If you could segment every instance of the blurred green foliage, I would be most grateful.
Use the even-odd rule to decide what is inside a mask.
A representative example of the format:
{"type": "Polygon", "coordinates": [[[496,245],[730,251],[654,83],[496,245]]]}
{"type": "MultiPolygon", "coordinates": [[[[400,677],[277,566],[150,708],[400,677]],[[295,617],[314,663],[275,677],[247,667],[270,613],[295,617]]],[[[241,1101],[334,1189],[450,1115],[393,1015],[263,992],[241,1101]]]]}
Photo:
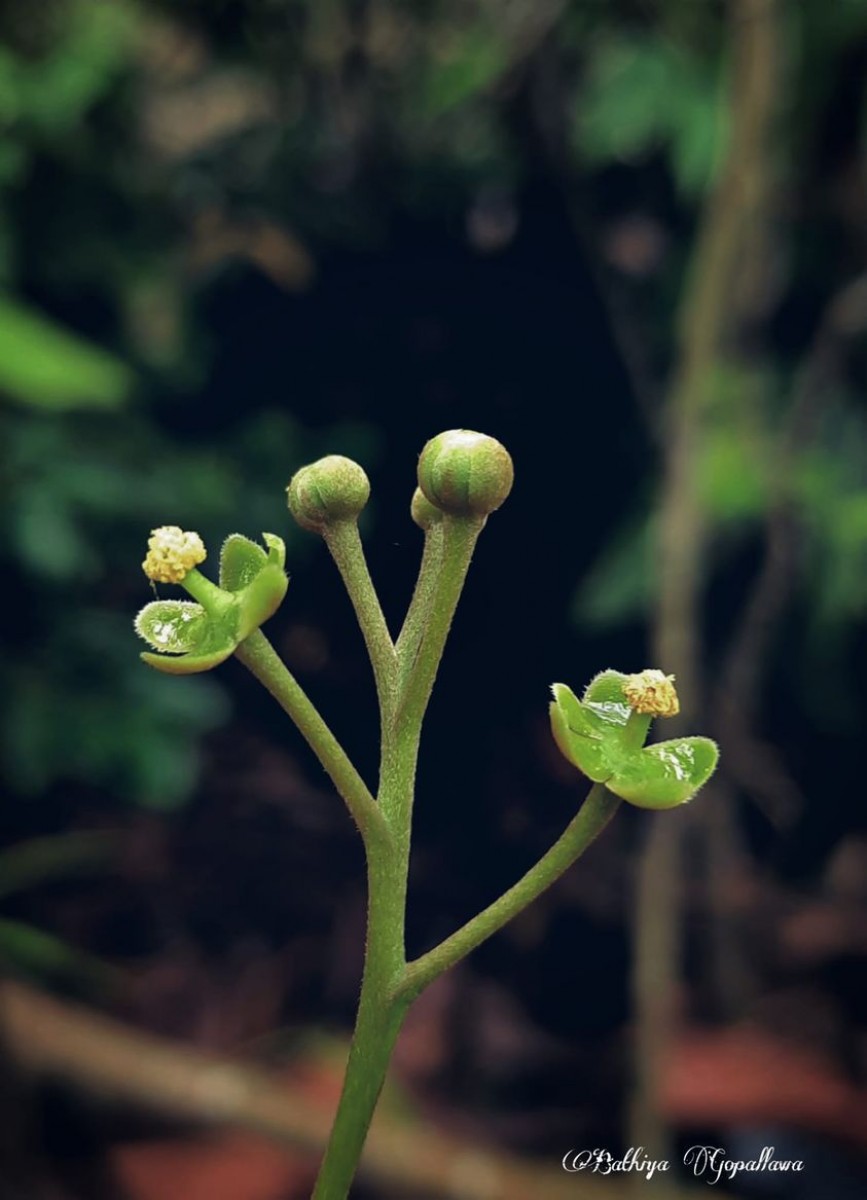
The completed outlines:
{"type": "Polygon", "coordinates": [[[200,530],[214,551],[242,514],[246,530],[257,531],[279,516],[287,466],[300,442],[291,421],[282,414],[265,412],[247,421],[235,439],[233,455],[223,453],[217,440],[204,439],[192,446],[171,439],[141,412],[118,419],[89,414],[31,415],[18,411],[4,414],[10,498],[0,521],[5,548],[35,593],[35,607],[16,638],[15,652],[5,661],[2,761],[15,789],[36,795],[58,779],[82,780],[144,804],[166,806],[185,798],[195,782],[198,764],[197,736],[225,722],[228,704],[221,686],[209,679],[166,680],[141,668],[130,616],[151,596],[143,576],[136,575],[150,527],[170,519],[200,530]]]}
{"type": "MultiPolygon", "coordinates": [[[[797,513],[799,554],[804,566],[801,585],[806,597],[809,618],[806,630],[813,648],[842,651],[853,628],[867,616],[867,421],[852,397],[840,392],[823,397],[823,418],[814,434],[797,451],[783,499],[797,513]]],[[[783,382],[768,380],[762,406],[751,407],[740,420],[733,404],[706,424],[702,437],[700,478],[705,515],[714,530],[717,549],[724,549],[727,558],[760,536],[780,485],[780,450],[775,433],[785,392],[783,382]]],[[[573,612],[578,621],[599,629],[647,619],[656,590],[655,511],[651,497],[645,501],[643,518],[630,520],[619,536],[611,541],[577,589],[573,612]]],[[[830,670],[833,654],[825,662],[830,670]]]]}
{"type": "Polygon", "coordinates": [[[74,832],[34,838],[0,852],[0,899],[33,886],[42,884],[53,879],[65,879],[104,868],[110,863],[115,840],[110,834],[92,831],[74,832]]]}
{"type": "Polygon", "coordinates": [[[21,151],[18,160],[21,170],[42,138],[51,141],[79,128],[80,122],[107,91],[112,82],[128,63],[137,27],[135,7],[121,0],[116,3],[96,3],[71,0],[64,8],[50,4],[46,6],[50,18],[54,18],[50,39],[37,56],[23,54],[8,46],[0,46],[0,119],[9,127],[21,151]]]}
{"type": "Polygon", "coordinates": [[[0,296],[0,390],[8,396],[30,406],[56,409],[117,407],[127,398],[132,382],[132,373],[125,364],[103,350],[84,341],[14,299],[0,296]]]}
{"type": "MultiPolygon", "coordinates": [[[[725,5],[662,0],[657,4],[463,0],[337,2],[66,0],[11,0],[0,15],[0,430],[4,450],[1,556],[24,600],[0,679],[4,700],[3,769],[15,790],[35,795],[59,780],[78,780],[141,804],[172,805],[189,793],[197,771],[196,737],[227,719],[225,694],[212,679],[164,680],[140,670],[128,616],[148,598],[136,573],[148,528],[168,520],[199,529],[213,547],[242,520],[250,536],[270,527],[290,468],[304,458],[309,435],[269,398],[240,395],[231,422],[181,436],[177,411],[195,401],[215,355],[200,314],[207,286],[240,259],[288,291],[307,285],[313,247],[379,236],[396,210],[463,216],[492,193],[517,209],[522,186],[540,172],[608,230],[607,196],[618,196],[616,216],[641,216],[661,231],[659,262],[643,274],[604,263],[614,287],[622,289],[665,367],[674,337],[672,318],[695,217],[727,146],[725,5]]],[[[799,448],[790,486],[801,516],[809,568],[803,577],[816,630],[839,638],[864,616],[867,585],[864,416],[843,384],[826,402],[815,436],[799,448]]],[[[750,365],[722,373],[701,447],[704,499],[721,557],[758,539],[778,482],[777,434],[803,349],[768,343],[750,365]]],[[[860,0],[789,6],[786,39],[791,103],[784,106],[773,183],[795,196],[847,46],[867,36],[867,9],[860,0]]],[[[654,594],[654,464],[650,455],[646,476],[635,479],[628,518],[578,588],[574,612],[589,627],[644,619],[654,594]]],[[[844,268],[812,252],[808,236],[795,254],[780,253],[792,286],[828,294],[848,280],[844,268]]],[[[480,250],[505,242],[491,239],[467,220],[468,236],[480,250]]],[[[821,220],[845,222],[828,208],[821,220]]]]}
{"type": "MultiPolygon", "coordinates": [[[[35,887],[102,870],[109,866],[116,839],[103,833],[73,831],[58,835],[30,839],[0,853],[0,900],[35,887]]],[[[0,965],[43,982],[48,980],[67,983],[103,994],[120,982],[114,970],[93,956],[74,947],[64,940],[19,920],[0,917],[0,965]]]]}
{"type": "MultiPolygon", "coordinates": [[[[152,260],[136,244],[136,212],[169,210],[165,195],[149,191],[140,178],[116,171],[105,147],[116,149],[117,130],[103,127],[107,109],[122,123],[143,34],[142,10],[131,4],[78,0],[68,5],[49,4],[38,14],[21,6],[11,26],[24,44],[0,46],[0,245],[10,248],[2,265],[8,291],[0,300],[0,431],[4,447],[2,555],[28,602],[8,635],[0,680],[3,695],[2,766],[7,782],[19,795],[38,795],[57,782],[82,782],[128,801],[166,807],[185,799],[195,784],[199,764],[198,735],[224,723],[229,709],[222,687],[210,680],[167,681],[140,667],[130,616],[149,596],[145,579],[136,573],[150,526],[172,519],[202,530],[213,546],[243,518],[251,532],[273,523],[300,434],[285,413],[255,411],[232,432],[233,456],[226,455],[223,438],[205,435],[189,446],[160,422],[153,403],[202,370],[204,351],[194,334],[173,338],[174,354],[160,357],[163,375],[149,378],[148,326],[123,327],[126,315],[142,311],[141,294],[152,294],[162,259],[173,260],[179,247],[167,215],[164,239],[152,260]],[[116,313],[114,345],[101,346],[14,293],[17,279],[51,283],[60,300],[82,287],[92,290],[94,266],[110,264],[101,281],[102,302],[116,313]],[[28,201],[35,176],[50,168],[68,182],[73,232],[84,231],[85,243],[54,250],[55,223],[65,230],[70,212],[47,212],[40,220],[45,239],[34,247],[26,271],[16,269],[16,248],[30,235],[28,201]],[[106,203],[130,214],[132,226],[106,230],[99,215],[106,203]],[[90,213],[77,192],[82,187],[98,201],[90,213]]],[[[178,265],[162,282],[183,309],[190,287],[178,265]]]]}
{"type": "Polygon", "coordinates": [[[17,973],[44,983],[48,982],[72,984],[85,990],[103,995],[119,986],[120,978],[118,973],[95,957],[77,949],[64,940],[28,924],[15,920],[0,918],[0,961],[6,966],[13,966],[17,973]]]}
{"type": "Polygon", "coordinates": [[[667,155],[676,184],[688,198],[702,193],[712,181],[721,159],[727,128],[727,104],[722,85],[723,75],[718,62],[655,33],[631,37],[612,32],[596,40],[589,63],[585,84],[576,97],[574,136],[575,151],[589,164],[602,165],[615,161],[638,162],[656,152],[667,155]]]}

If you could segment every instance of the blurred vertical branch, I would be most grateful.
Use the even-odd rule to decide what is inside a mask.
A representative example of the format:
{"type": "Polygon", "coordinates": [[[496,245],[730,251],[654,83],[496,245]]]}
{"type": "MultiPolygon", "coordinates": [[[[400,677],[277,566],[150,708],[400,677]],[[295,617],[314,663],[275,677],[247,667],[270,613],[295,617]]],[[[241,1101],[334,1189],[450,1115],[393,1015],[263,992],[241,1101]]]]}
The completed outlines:
{"type": "Polygon", "coordinates": [[[771,479],[771,490],[764,528],[764,557],[730,642],[719,675],[719,682],[711,697],[713,723],[727,747],[727,773],[764,807],[771,820],[783,820],[801,797],[772,749],[752,734],[769,645],[798,567],[801,527],[795,473],[802,452],[814,437],[823,403],[838,379],[848,337],[863,331],[867,322],[867,277],[859,275],[831,297],[794,380],[790,405],[779,435],[771,479]]]}
{"type": "MultiPolygon", "coordinates": [[[[683,723],[692,723],[702,704],[701,585],[705,531],[698,475],[702,422],[714,389],[715,370],[737,329],[743,273],[756,248],[770,191],[770,138],[779,87],[780,6],[776,0],[732,0],[729,19],[731,132],[725,160],[701,215],[678,319],[678,354],[663,411],[663,473],[658,532],[660,579],[653,630],[654,663],[677,675],[683,723]]],[[[688,813],[671,813],[653,821],[639,869],[634,929],[635,1085],[631,1117],[631,1144],[644,1146],[653,1158],[670,1157],[669,1134],[656,1106],[660,1076],[673,1035],[682,936],[681,863],[688,813]]]]}
{"type": "Polygon", "coordinates": [[[725,749],[725,767],[713,785],[712,804],[702,807],[696,829],[703,841],[708,909],[706,960],[710,986],[720,1017],[732,1018],[755,990],[755,982],[744,960],[739,925],[732,912],[744,873],[745,857],[739,843],[734,810],[735,788],[740,787],[775,826],[790,823],[804,799],[775,747],[762,739],[755,728],[764,677],[775,632],[801,568],[804,522],[798,496],[797,469],[804,451],[815,437],[823,404],[839,379],[847,338],[863,330],[867,319],[867,282],[861,274],[832,296],[795,376],[788,408],[778,434],[769,480],[770,491],[763,532],[763,556],[707,698],[711,726],[725,749]]]}

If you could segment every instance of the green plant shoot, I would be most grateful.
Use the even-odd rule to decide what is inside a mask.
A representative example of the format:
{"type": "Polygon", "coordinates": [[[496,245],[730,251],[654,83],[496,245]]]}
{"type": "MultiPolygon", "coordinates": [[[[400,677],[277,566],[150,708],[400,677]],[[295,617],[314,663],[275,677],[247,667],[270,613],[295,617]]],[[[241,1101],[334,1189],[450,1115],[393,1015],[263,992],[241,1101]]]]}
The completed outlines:
{"type": "Polygon", "coordinates": [[[400,634],[392,640],[367,565],[356,522],[371,492],[363,468],[343,456],[331,455],[298,471],[288,486],[288,506],[298,524],[324,538],[349,593],[373,668],[381,721],[381,759],[378,791],[374,795],[260,628],[282,603],[287,588],[284,543],[274,534],[263,534],[266,549],[235,533],[222,546],[218,586],[197,570],[207,553],[198,535],[170,526],[153,531],[143,567],[150,580],[181,585],[193,599],[151,602],[137,615],[136,630],[153,648],[141,657],[158,670],[179,674],[209,670],[233,654],[266,686],[310,745],[354,818],[364,842],[368,876],[368,937],[358,1012],[341,1098],[314,1191],[314,1200],[343,1200],[348,1194],[406,1010],[426,986],[511,920],[567,870],[611,820],[622,798],[645,809],[669,808],[689,800],[711,775],[718,759],[715,743],[697,736],[644,746],[652,717],[678,712],[672,679],[653,669],[632,676],[605,670],[593,680],[580,700],[563,684],[553,685],[552,730],[560,750],[594,785],[558,841],[512,888],[432,950],[408,962],[405,950],[406,901],[416,767],[423,721],[452,620],[479,536],[489,516],[507,499],[513,483],[512,460],[503,446],[490,436],[458,429],[433,438],[422,450],[411,513],[426,538],[416,587],[400,634]]]}

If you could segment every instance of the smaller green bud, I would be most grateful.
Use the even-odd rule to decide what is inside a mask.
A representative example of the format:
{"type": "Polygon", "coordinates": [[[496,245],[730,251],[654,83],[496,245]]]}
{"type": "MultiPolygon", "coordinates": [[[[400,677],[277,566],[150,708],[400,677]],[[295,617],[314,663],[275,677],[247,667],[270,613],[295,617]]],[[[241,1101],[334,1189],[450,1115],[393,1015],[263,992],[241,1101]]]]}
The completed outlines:
{"type": "Polygon", "coordinates": [[[366,473],[357,463],[343,456],[330,455],[303,467],[293,476],[287,489],[288,506],[298,524],[311,531],[321,533],[330,524],[337,521],[356,519],[365,506],[370,496],[370,485],[366,473]]]}
{"type": "Polygon", "coordinates": [[[436,436],[426,444],[421,454],[418,467],[418,483],[425,497],[435,508],[454,516],[486,516],[501,506],[511,491],[514,474],[511,457],[502,444],[492,437],[468,430],[452,430],[436,436]]]}
{"type": "Polygon", "coordinates": [[[420,488],[416,488],[411,503],[411,515],[413,520],[422,530],[426,531],[442,520],[442,512],[429,502],[420,488]]]}

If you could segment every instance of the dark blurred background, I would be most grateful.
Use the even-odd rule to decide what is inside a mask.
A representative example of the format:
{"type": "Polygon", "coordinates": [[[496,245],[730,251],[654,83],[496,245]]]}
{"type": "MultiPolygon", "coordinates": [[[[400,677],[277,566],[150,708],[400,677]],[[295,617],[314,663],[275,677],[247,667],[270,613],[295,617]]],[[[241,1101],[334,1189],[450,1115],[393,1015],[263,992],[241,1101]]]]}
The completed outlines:
{"type": "MultiPolygon", "coordinates": [[[[151,594],[139,567],[150,528],[167,523],[201,531],[213,559],[227,532],[286,537],[292,585],[268,633],[368,779],[376,775],[377,722],[370,672],[348,601],[322,545],[290,524],[283,489],[297,466],[331,451],[358,458],[374,484],[362,531],[387,617],[396,631],[413,587],[422,541],[408,514],[420,446],[437,431],[462,426],[498,436],[515,458],[516,489],[483,534],[431,705],[422,751],[412,871],[409,953],[421,953],[509,886],[558,836],[585,790],[549,740],[546,689],[556,679],[580,689],[598,669],[658,666],[679,676],[685,731],[713,733],[723,748],[719,776],[684,813],[623,812],[585,859],[532,908],[421,998],[404,1031],[384,1114],[419,1151],[397,1181],[373,1161],[357,1196],[559,1197],[597,1194],[558,1166],[569,1148],[640,1146],[675,1163],[699,1140],[751,1159],[765,1145],[805,1162],[804,1173],[738,1175],[729,1194],[834,1200],[867,1190],[867,837],[862,733],[867,692],[867,7],[856,0],[61,0],[6,0],[0,11],[0,419],[4,604],[0,986],[0,1172],[3,1200],[287,1200],[308,1195],[315,1158],[287,1103],[283,1133],[298,1152],[275,1151],[240,1100],[209,1133],[208,1057],[177,1060],[186,1108],[137,1071],[170,1038],[216,1059],[244,1057],[326,1121],[354,1011],[363,952],[364,866],[351,822],[306,747],[267,695],[234,662],[204,676],[174,680],[144,668],[130,622],[151,594]]],[[[611,1197],[647,1183],[592,1182],[611,1197]]]]}

